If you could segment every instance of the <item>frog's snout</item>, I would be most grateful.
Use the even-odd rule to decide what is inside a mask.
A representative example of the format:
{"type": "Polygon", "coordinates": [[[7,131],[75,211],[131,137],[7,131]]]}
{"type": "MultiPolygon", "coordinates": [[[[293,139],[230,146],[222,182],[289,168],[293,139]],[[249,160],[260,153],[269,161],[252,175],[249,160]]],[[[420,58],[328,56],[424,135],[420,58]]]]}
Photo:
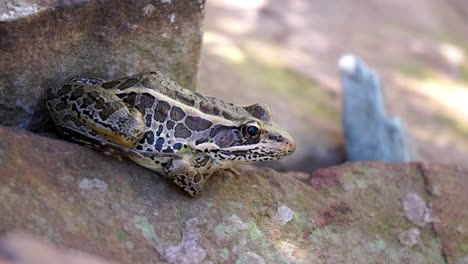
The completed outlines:
{"type": "Polygon", "coordinates": [[[292,153],[296,150],[296,143],[294,139],[295,138],[291,138],[291,141],[289,143],[289,153],[293,154],[292,153]]]}
{"type": "Polygon", "coordinates": [[[283,157],[291,154],[295,151],[296,147],[296,143],[294,138],[288,133],[285,131],[281,131],[283,132],[273,135],[269,135],[269,139],[273,141],[272,145],[274,145],[276,150],[281,157],[283,157]]]}
{"type": "Polygon", "coordinates": [[[295,140],[291,135],[287,134],[288,135],[283,135],[283,140],[284,145],[287,155],[292,154],[296,149],[296,144],[295,140]]]}

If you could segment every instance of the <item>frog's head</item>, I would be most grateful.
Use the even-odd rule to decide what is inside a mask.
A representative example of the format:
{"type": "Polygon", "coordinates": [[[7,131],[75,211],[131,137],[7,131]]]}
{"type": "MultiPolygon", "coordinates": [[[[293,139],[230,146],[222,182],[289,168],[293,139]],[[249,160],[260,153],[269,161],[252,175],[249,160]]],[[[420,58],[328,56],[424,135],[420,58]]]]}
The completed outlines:
{"type": "Polygon", "coordinates": [[[275,124],[271,119],[271,112],[269,108],[261,104],[256,104],[243,108],[249,114],[240,119],[235,121],[235,125],[217,125],[211,131],[210,137],[213,143],[217,145],[217,150],[214,157],[225,161],[223,163],[230,161],[233,163],[246,162],[250,162],[280,159],[293,153],[296,147],[295,141],[289,133],[275,124]]]}

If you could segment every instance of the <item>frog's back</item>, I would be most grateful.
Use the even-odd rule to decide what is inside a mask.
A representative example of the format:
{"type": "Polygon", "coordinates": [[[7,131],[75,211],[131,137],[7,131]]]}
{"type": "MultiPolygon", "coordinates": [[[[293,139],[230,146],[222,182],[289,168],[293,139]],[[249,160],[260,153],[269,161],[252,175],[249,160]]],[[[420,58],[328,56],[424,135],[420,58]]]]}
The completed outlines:
{"type": "MultiPolygon", "coordinates": [[[[106,89],[115,89],[118,96],[122,98],[126,97],[130,104],[134,101],[132,97],[144,94],[145,97],[152,97],[147,99],[153,103],[157,100],[162,100],[157,96],[162,95],[172,99],[171,105],[178,104],[183,109],[196,109],[206,115],[217,116],[231,121],[238,120],[251,115],[247,108],[225,102],[216,98],[206,96],[182,87],[172,80],[159,72],[150,72],[129,77],[122,79],[109,82],[102,84],[102,87],[106,89]],[[149,89],[157,93],[148,93],[149,89]]],[[[146,107],[149,105],[147,101],[146,107]]]]}

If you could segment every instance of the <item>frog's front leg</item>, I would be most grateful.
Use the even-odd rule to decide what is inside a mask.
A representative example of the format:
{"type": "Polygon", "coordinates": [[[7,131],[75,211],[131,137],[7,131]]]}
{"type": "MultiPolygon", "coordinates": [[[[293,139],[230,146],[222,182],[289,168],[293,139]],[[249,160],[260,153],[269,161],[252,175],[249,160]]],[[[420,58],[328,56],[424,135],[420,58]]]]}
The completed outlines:
{"type": "Polygon", "coordinates": [[[97,85],[94,85],[82,78],[78,78],[67,83],[59,88],[54,88],[49,90],[47,96],[47,106],[57,126],[65,130],[71,130],[85,137],[92,138],[99,141],[100,137],[119,146],[130,148],[143,137],[145,129],[143,115],[137,109],[127,105],[113,93],[97,85]],[[87,133],[87,131],[92,131],[92,133],[87,133]],[[97,140],[95,135],[99,135],[97,140]]]}
{"type": "Polygon", "coordinates": [[[166,173],[169,180],[171,181],[184,192],[193,197],[199,194],[199,193],[203,188],[204,184],[211,174],[202,174],[197,170],[196,161],[192,156],[188,155],[184,155],[184,157],[180,159],[173,159],[166,169],[166,173]]]}

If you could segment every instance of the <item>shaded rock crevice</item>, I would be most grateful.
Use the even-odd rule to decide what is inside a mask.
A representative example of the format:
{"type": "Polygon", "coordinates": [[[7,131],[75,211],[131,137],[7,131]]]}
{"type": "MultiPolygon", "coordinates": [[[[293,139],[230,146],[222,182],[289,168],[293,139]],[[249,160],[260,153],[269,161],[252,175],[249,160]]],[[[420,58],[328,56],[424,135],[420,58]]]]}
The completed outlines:
{"type": "Polygon", "coordinates": [[[468,232],[464,231],[468,223],[468,205],[466,202],[466,186],[468,186],[468,172],[464,169],[458,166],[452,167],[447,167],[438,164],[420,163],[419,168],[426,185],[426,189],[431,198],[430,204],[431,212],[434,216],[434,221],[431,222],[431,226],[439,240],[442,246],[443,255],[446,263],[464,263],[464,260],[468,254],[465,244],[468,239],[468,232]],[[438,174],[443,171],[445,174],[438,174]]]}
{"type": "MultiPolygon", "coordinates": [[[[432,203],[433,198],[433,194],[430,189],[430,186],[429,181],[425,172],[424,165],[424,163],[420,162],[416,163],[425,186],[426,194],[429,198],[428,204],[431,205],[432,203]]],[[[435,235],[439,241],[439,242],[442,246],[441,236],[440,235],[437,231],[433,222],[433,218],[430,224],[430,227],[432,231],[435,235]]],[[[450,263],[448,259],[447,253],[443,246],[441,247],[441,254],[442,256],[445,264],[450,263]]],[[[432,208],[431,210],[431,215],[432,213],[432,208]]]]}

